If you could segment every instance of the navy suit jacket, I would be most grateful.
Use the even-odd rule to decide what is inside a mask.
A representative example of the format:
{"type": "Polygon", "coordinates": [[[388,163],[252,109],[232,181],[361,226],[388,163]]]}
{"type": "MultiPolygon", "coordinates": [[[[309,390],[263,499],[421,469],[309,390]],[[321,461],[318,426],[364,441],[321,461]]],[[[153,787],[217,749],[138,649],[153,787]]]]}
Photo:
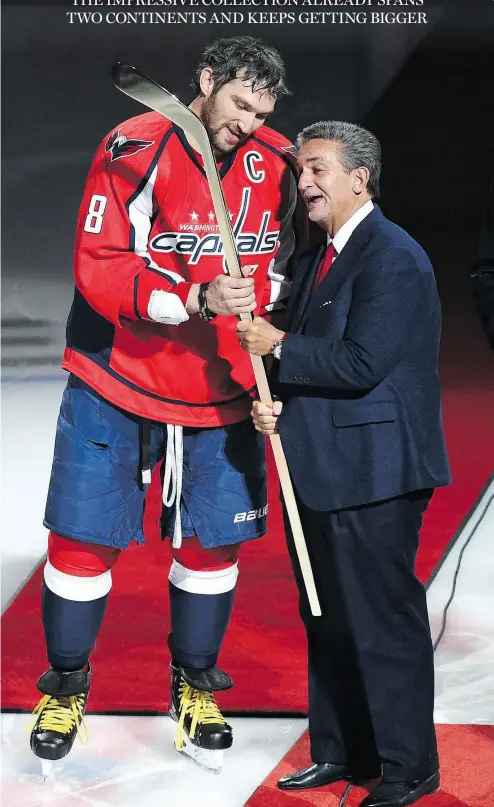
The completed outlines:
{"type": "Polygon", "coordinates": [[[313,509],[326,511],[368,504],[416,490],[446,485],[450,480],[442,424],[438,367],[438,349],[441,325],[440,304],[431,263],[422,248],[407,233],[384,217],[378,206],[359,224],[317,290],[312,294],[313,280],[326,243],[317,245],[301,256],[295,268],[288,310],[288,334],[284,340],[278,370],[278,392],[284,404],[279,421],[280,434],[296,490],[304,504],[313,509]]]}

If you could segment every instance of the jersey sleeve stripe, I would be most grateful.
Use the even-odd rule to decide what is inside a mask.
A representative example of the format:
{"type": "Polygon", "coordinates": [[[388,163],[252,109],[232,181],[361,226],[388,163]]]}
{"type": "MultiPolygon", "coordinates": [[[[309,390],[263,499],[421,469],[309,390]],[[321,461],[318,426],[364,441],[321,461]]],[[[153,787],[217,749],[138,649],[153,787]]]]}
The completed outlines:
{"type": "Polygon", "coordinates": [[[134,289],[133,293],[134,307],[134,312],[137,319],[143,319],[139,311],[138,302],[138,287],[139,275],[136,275],[134,279],[134,289]]]}
{"type": "Polygon", "coordinates": [[[146,173],[133,194],[127,202],[127,206],[133,202],[135,198],[139,196],[155,169],[163,151],[173,130],[170,128],[165,134],[155,154],[151,163],[146,172],[146,173]]]}
{"type": "Polygon", "coordinates": [[[287,299],[290,292],[290,282],[282,271],[277,271],[278,267],[274,258],[270,264],[268,271],[268,277],[270,281],[270,298],[265,307],[266,311],[271,311],[285,308],[287,299]]]}
{"type": "Polygon", "coordinates": [[[150,273],[164,277],[169,281],[172,286],[176,286],[185,280],[181,275],[179,275],[171,270],[161,268],[153,262],[147,263],[147,267],[150,273]]]}
{"type": "Polygon", "coordinates": [[[141,183],[139,193],[135,193],[126,205],[130,223],[130,249],[145,261],[147,267],[159,273],[175,285],[185,279],[176,273],[161,267],[152,260],[148,250],[148,243],[153,217],[153,192],[158,170],[156,164],[145,184],[141,183]]]}
{"type": "MultiPolygon", "coordinates": [[[[172,286],[176,286],[185,279],[177,273],[162,267],[154,262],[149,252],[149,237],[155,216],[154,203],[154,188],[158,173],[158,161],[173,130],[169,129],[163,138],[152,161],[141,182],[126,204],[126,208],[130,224],[129,249],[142,259],[149,271],[167,280],[172,286]]],[[[142,303],[139,287],[140,273],[134,278],[134,288],[133,299],[135,316],[140,319],[149,319],[148,300],[144,301],[145,305],[141,311],[142,303]]]]}

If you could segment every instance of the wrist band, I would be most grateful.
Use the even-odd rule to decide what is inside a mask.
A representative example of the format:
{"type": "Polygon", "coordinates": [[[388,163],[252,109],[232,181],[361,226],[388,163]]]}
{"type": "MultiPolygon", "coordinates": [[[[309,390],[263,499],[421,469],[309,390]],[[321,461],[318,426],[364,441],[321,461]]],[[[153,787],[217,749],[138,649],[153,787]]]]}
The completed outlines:
{"type": "Polygon", "coordinates": [[[209,308],[207,304],[206,294],[208,287],[209,289],[210,282],[204,282],[199,285],[198,297],[199,315],[203,319],[208,322],[214,319],[217,315],[209,308]]]}
{"type": "Polygon", "coordinates": [[[285,332],[280,339],[271,346],[269,353],[274,355],[275,353],[275,349],[281,346],[286,336],[285,332]]]}

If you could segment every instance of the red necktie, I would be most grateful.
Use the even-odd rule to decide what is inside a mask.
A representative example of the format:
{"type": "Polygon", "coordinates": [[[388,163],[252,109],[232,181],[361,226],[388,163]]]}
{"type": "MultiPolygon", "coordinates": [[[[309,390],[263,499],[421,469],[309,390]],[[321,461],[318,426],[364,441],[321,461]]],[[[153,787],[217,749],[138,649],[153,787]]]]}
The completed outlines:
{"type": "Polygon", "coordinates": [[[328,246],[322,259],[318,267],[313,286],[312,292],[314,293],[330,269],[336,254],[332,241],[328,246]]]}

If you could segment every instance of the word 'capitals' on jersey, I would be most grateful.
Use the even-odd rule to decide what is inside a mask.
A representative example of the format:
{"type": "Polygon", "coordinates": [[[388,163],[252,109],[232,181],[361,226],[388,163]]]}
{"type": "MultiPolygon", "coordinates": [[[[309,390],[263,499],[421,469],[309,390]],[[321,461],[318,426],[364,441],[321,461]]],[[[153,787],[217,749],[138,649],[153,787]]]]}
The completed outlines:
{"type": "MultiPolygon", "coordinates": [[[[190,256],[188,264],[197,264],[201,257],[209,255],[224,255],[223,245],[219,233],[208,233],[202,236],[186,230],[178,232],[169,231],[155,235],[150,242],[150,246],[153,251],[166,253],[175,252],[179,254],[190,256]]],[[[233,229],[234,238],[239,254],[246,255],[276,252],[280,230],[268,230],[268,225],[271,214],[269,210],[263,212],[258,232],[243,232],[242,228],[247,217],[251,193],[251,188],[245,187],[242,193],[241,209],[233,229]]],[[[211,224],[210,227],[218,227],[211,224]]]]}

